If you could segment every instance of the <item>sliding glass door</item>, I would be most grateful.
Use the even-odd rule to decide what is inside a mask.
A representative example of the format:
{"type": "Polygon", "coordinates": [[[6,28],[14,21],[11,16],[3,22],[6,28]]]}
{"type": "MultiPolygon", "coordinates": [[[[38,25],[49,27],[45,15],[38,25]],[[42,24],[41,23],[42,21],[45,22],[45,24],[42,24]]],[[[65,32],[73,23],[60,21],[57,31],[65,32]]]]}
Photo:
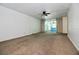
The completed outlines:
{"type": "Polygon", "coordinates": [[[45,31],[48,32],[48,31],[53,32],[57,32],[57,24],[56,19],[52,19],[54,20],[46,20],[45,23],[45,31]]]}

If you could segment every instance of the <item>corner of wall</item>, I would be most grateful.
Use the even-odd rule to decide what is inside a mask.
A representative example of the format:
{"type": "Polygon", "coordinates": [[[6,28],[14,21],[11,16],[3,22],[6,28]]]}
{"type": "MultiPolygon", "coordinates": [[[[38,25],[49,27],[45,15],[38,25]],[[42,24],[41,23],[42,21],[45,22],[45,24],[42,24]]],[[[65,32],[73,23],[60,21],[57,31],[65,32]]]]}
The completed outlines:
{"type": "Polygon", "coordinates": [[[78,52],[79,50],[79,49],[75,42],[73,41],[69,34],[67,35],[69,39],[77,50],[78,52]]]}

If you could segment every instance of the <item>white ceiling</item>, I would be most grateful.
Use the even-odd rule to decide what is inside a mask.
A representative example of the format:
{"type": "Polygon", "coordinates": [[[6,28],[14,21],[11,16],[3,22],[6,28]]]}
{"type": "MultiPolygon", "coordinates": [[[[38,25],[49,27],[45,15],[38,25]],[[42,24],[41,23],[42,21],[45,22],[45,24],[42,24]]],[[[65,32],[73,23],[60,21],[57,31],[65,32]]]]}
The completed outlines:
{"type": "Polygon", "coordinates": [[[51,14],[50,16],[49,14],[50,18],[54,18],[59,17],[63,15],[66,15],[69,7],[71,4],[67,3],[1,3],[0,5],[4,6],[8,8],[10,8],[25,14],[32,16],[36,18],[41,19],[42,13],[44,11],[50,12],[51,14]]]}

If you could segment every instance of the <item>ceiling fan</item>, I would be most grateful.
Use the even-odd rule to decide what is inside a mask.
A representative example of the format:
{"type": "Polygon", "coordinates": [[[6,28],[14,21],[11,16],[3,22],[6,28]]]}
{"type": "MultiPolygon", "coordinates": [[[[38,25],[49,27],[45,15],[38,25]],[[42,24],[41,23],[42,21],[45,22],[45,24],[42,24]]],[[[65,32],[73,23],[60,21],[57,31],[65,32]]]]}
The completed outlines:
{"type": "Polygon", "coordinates": [[[47,16],[51,13],[47,13],[46,11],[43,11],[43,15],[47,16]]]}

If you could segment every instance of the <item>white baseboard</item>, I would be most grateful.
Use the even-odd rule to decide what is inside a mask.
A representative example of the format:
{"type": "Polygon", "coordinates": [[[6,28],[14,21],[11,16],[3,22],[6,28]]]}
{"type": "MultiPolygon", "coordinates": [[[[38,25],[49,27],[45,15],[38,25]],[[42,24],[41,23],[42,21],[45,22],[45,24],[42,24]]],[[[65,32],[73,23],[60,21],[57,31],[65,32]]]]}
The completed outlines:
{"type": "Polygon", "coordinates": [[[67,35],[70,40],[76,49],[79,51],[79,49],[75,42],[73,41],[69,34],[67,35]]]}
{"type": "Polygon", "coordinates": [[[33,32],[35,33],[24,34],[11,37],[5,38],[7,39],[1,39],[0,42],[1,42],[14,39],[26,36],[38,33],[40,32],[33,32]]]}

